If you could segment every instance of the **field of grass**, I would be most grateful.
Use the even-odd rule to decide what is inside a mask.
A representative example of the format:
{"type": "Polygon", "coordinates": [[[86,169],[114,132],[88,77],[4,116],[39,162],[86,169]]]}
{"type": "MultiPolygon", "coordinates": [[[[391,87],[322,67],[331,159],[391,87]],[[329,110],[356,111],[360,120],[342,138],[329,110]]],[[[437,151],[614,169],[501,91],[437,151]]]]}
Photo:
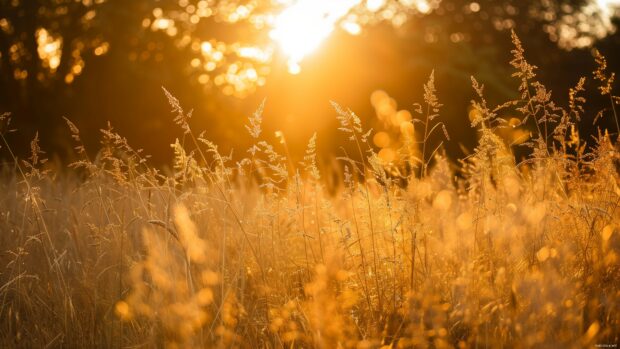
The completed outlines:
{"type": "MultiPolygon", "coordinates": [[[[269,144],[261,138],[262,106],[248,121],[247,132],[254,142],[243,161],[233,161],[191,126],[191,117],[172,94],[165,90],[179,128],[179,139],[173,144],[175,169],[168,174],[150,166],[146,157],[110,128],[102,130],[101,148],[95,157],[82,146],[79,129],[67,119],[79,160],[63,170],[47,164],[35,137],[30,160],[15,159],[5,136],[10,131],[9,114],[1,116],[1,153],[14,161],[1,169],[0,192],[0,347],[65,348],[123,347],[396,348],[576,348],[618,344],[620,336],[620,206],[618,129],[600,130],[596,139],[584,139],[578,132],[580,122],[591,123],[595,115],[584,115],[583,79],[569,91],[569,106],[555,105],[545,87],[536,80],[536,68],[526,61],[518,38],[513,36],[514,75],[519,83],[519,99],[494,107],[486,104],[483,85],[471,78],[476,97],[469,113],[480,143],[468,157],[458,162],[448,160],[436,138],[447,138],[433,74],[425,85],[424,102],[414,107],[413,118],[390,128],[399,135],[399,146],[381,154],[371,144],[372,135],[353,112],[333,103],[345,142],[351,142],[356,154],[344,154],[333,168],[321,167],[315,150],[321,135],[312,138],[302,162],[291,161],[283,134],[278,134],[279,144],[269,144]],[[514,129],[530,128],[530,138],[507,142],[502,135],[514,129]],[[527,159],[516,161],[513,153],[517,142],[530,151],[527,159]],[[520,116],[518,123],[500,117],[506,110],[520,116]]],[[[604,58],[596,55],[599,68],[591,79],[611,105],[600,116],[618,121],[612,74],[606,71],[604,58]]]]}

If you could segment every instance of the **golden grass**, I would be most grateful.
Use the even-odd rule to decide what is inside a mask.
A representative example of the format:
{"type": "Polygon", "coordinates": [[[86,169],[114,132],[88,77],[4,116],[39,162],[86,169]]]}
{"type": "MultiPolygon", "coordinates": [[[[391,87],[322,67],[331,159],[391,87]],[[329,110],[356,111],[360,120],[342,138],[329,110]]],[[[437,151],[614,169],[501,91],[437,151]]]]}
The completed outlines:
{"type": "MultiPolygon", "coordinates": [[[[518,38],[513,35],[515,76],[520,80],[520,98],[492,109],[484,99],[484,87],[472,78],[477,98],[472,103],[472,124],[480,133],[478,148],[457,167],[446,159],[432,134],[443,127],[433,74],[425,86],[424,104],[416,107],[414,119],[394,128],[400,131],[399,146],[387,161],[368,144],[370,135],[353,112],[334,104],[341,127],[359,153],[339,159],[345,164],[334,196],[327,188],[339,171],[318,171],[314,135],[302,163],[292,163],[282,134],[278,146],[261,140],[262,106],[250,120],[248,132],[255,141],[246,158],[236,163],[219,153],[216,146],[190,127],[191,117],[172,94],[165,91],[183,135],[172,145],[175,154],[174,173],[164,174],[148,165],[145,156],[109,127],[102,131],[102,148],[96,159],[88,158],[76,126],[67,120],[80,159],[71,171],[49,171],[35,137],[31,159],[4,167],[0,184],[0,259],[0,346],[7,347],[227,347],[303,348],[591,347],[597,344],[617,344],[620,339],[620,231],[619,142],[603,130],[592,144],[586,144],[576,130],[583,113],[583,79],[570,92],[570,105],[565,109],[554,104],[546,88],[536,80],[536,68],[527,62],[518,38]],[[499,135],[528,122],[535,131],[526,143],[532,155],[516,164],[511,147],[499,135]],[[516,124],[498,117],[506,110],[518,111],[522,116],[516,124]]],[[[619,99],[613,95],[613,75],[607,74],[602,55],[596,56],[600,68],[595,76],[613,106],[619,99]]],[[[4,137],[9,119],[6,114],[0,120],[4,152],[9,150],[4,137]]],[[[618,117],[609,112],[602,117],[618,117]]]]}

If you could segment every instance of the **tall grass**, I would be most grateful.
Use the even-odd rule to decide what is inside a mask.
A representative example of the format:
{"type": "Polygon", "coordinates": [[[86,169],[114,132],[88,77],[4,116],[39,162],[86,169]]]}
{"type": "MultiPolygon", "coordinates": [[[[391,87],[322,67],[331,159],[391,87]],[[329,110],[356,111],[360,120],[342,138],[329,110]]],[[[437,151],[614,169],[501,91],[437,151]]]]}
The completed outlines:
{"type": "MultiPolygon", "coordinates": [[[[262,107],[249,119],[247,130],[254,143],[243,160],[236,162],[191,126],[191,117],[172,94],[164,89],[181,133],[172,146],[175,156],[170,174],[149,166],[147,157],[109,127],[102,130],[101,149],[93,159],[82,144],[78,127],[67,119],[78,159],[69,171],[52,170],[34,138],[30,160],[16,159],[6,140],[10,119],[7,113],[0,118],[1,149],[14,161],[2,169],[0,206],[0,342],[2,347],[227,347],[407,348],[584,347],[620,342],[620,200],[618,130],[601,130],[591,143],[579,136],[578,125],[594,118],[584,113],[584,77],[569,92],[569,106],[556,106],[544,85],[536,80],[536,67],[527,62],[520,40],[514,35],[513,65],[519,84],[519,98],[491,108],[484,97],[484,86],[473,78],[472,125],[480,135],[477,148],[458,165],[447,159],[433,132],[444,129],[433,73],[425,86],[424,103],[415,107],[413,120],[400,120],[397,156],[386,158],[370,144],[371,131],[365,129],[356,113],[333,103],[341,128],[359,154],[339,158],[344,168],[335,196],[327,189],[329,173],[319,170],[316,148],[321,137],[313,136],[301,164],[292,162],[283,134],[275,145],[261,139],[262,107]],[[513,151],[517,143],[530,149],[528,158],[516,163],[513,151]],[[504,136],[519,129],[533,132],[507,141],[504,136]],[[508,113],[521,113],[517,121],[501,118],[508,113]]],[[[597,70],[593,75],[612,105],[599,116],[616,120],[613,74],[607,72],[603,55],[596,53],[597,70]]]]}

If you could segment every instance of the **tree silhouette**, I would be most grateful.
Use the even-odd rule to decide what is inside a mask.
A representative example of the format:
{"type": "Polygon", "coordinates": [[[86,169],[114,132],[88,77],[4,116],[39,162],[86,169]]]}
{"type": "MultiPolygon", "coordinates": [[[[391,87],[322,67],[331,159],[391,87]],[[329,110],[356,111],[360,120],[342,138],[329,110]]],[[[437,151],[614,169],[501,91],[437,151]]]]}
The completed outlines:
{"type": "MultiPolygon", "coordinates": [[[[87,107],[81,118],[110,118],[113,113],[124,123],[139,110],[129,95],[115,102],[116,108],[98,98],[103,91],[122,87],[129,91],[140,91],[146,83],[157,87],[150,90],[159,91],[159,85],[166,83],[177,84],[181,99],[191,89],[206,93],[212,103],[225,96],[248,97],[261,87],[287,61],[269,35],[273,24],[268,22],[283,9],[282,1],[268,0],[264,1],[146,0],[0,0],[0,111],[11,111],[26,129],[43,129],[62,124],[60,116],[50,117],[50,113],[64,113],[87,107]],[[104,77],[115,79],[116,85],[102,83],[104,77]],[[92,103],[107,104],[102,109],[92,103]]],[[[396,36],[382,36],[387,45],[406,45],[402,52],[411,52],[410,65],[423,65],[430,69],[441,63],[447,72],[467,83],[473,69],[498,93],[510,94],[509,75],[495,74],[487,63],[509,54],[508,30],[515,28],[523,36],[527,48],[544,63],[553,65],[562,51],[557,48],[571,49],[589,45],[613,31],[610,14],[595,10],[589,0],[503,0],[426,0],[408,1],[386,0],[372,8],[365,0],[352,7],[337,23],[344,31],[355,32],[359,26],[363,32],[372,28],[395,28],[396,36]],[[459,56],[452,55],[457,45],[459,56]]],[[[465,87],[455,83],[447,94],[468,96],[453,89],[465,87]]],[[[573,62],[579,62],[588,55],[581,51],[573,62]]],[[[144,93],[135,98],[154,97],[144,93]]],[[[345,61],[356,57],[338,57],[345,61]]],[[[86,124],[98,122],[83,120],[86,124]]]]}

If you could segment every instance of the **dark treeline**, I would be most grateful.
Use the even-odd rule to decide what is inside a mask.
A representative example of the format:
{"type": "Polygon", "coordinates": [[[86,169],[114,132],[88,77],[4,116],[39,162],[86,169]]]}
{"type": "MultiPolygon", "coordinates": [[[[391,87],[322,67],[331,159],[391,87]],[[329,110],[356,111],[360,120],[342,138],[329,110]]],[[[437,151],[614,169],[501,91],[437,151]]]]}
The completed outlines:
{"type": "MultiPolygon", "coordinates": [[[[143,148],[159,163],[167,163],[172,153],[169,145],[180,132],[171,132],[174,126],[161,86],[166,86],[189,109],[193,108],[196,129],[207,129],[207,136],[228,151],[234,147],[240,152],[248,141],[242,126],[263,98],[267,99],[265,116],[267,131],[283,130],[288,136],[294,152],[302,150],[307,139],[315,129],[319,132],[319,146],[323,154],[336,150],[335,115],[328,102],[332,99],[350,107],[372,127],[375,114],[368,97],[375,89],[383,89],[398,101],[399,108],[408,109],[422,98],[422,85],[433,68],[436,72],[438,95],[445,105],[442,112],[453,140],[446,146],[450,155],[456,158],[462,156],[461,145],[467,148],[475,144],[476,132],[470,129],[466,111],[473,96],[469,76],[474,75],[485,84],[490,102],[515,95],[517,83],[510,75],[510,29],[514,28],[523,40],[529,60],[540,68],[539,78],[552,90],[558,103],[566,103],[569,88],[575,85],[581,75],[589,75],[595,67],[590,48],[565,49],[552,28],[559,19],[575,14],[584,1],[479,1],[471,8],[471,1],[443,0],[437,9],[427,15],[414,15],[398,30],[384,23],[364,27],[361,35],[354,37],[337,30],[321,47],[302,62],[302,73],[296,76],[288,74],[282,61],[274,61],[265,86],[243,98],[226,96],[217,88],[205,88],[196,82],[196,76],[188,67],[192,53],[175,45],[171,36],[144,28],[143,20],[150,17],[155,7],[174,7],[177,1],[117,0],[76,2],[72,0],[1,0],[0,8],[0,112],[12,112],[14,126],[20,132],[9,136],[19,154],[26,154],[28,141],[39,130],[43,149],[62,160],[70,158],[71,140],[62,117],[66,116],[79,126],[90,151],[97,152],[99,131],[108,121],[136,147],[143,148]],[[37,36],[41,27],[63,40],[59,64],[51,71],[40,58],[37,36]]],[[[208,20],[191,33],[205,39],[234,40],[245,32],[232,25],[208,20]]],[[[620,71],[620,36],[616,33],[597,41],[595,45],[607,58],[611,71],[620,71]]],[[[586,83],[591,110],[586,111],[592,118],[609,103],[598,96],[595,82],[586,83]]],[[[584,121],[582,132],[594,132],[590,121],[584,121]]]]}

